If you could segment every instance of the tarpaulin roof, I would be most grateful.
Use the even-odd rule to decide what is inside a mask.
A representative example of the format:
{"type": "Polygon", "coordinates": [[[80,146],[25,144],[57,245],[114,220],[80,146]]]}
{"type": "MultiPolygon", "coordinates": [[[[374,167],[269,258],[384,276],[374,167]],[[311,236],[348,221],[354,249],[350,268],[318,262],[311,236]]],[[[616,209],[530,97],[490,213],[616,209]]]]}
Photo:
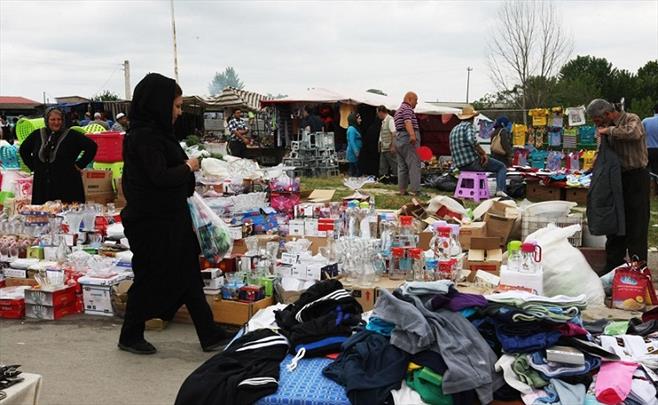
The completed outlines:
{"type": "MultiPolygon", "coordinates": [[[[301,94],[286,97],[281,99],[269,100],[264,100],[260,103],[265,106],[268,105],[302,103],[333,103],[338,102],[352,104],[364,104],[374,106],[384,105],[389,109],[394,110],[398,108],[401,103],[400,99],[367,92],[360,92],[340,93],[330,90],[322,88],[312,88],[301,94]]],[[[415,113],[422,114],[435,115],[460,113],[461,109],[443,106],[438,106],[422,102],[419,102],[415,109],[415,113]]]]}
{"type": "Polygon", "coordinates": [[[0,96],[0,109],[13,110],[30,110],[42,104],[41,103],[33,100],[18,96],[0,96]]]}

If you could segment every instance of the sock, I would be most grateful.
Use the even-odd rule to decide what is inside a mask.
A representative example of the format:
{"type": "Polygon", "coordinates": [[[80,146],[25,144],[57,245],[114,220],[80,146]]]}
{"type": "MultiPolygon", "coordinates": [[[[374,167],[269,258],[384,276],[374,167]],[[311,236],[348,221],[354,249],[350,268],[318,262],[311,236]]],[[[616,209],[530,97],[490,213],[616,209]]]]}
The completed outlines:
{"type": "Polygon", "coordinates": [[[639,364],[621,361],[619,362],[608,362],[602,363],[600,370],[597,376],[595,391],[597,400],[607,405],[615,405],[625,400],[631,391],[632,377],[639,364]]]}

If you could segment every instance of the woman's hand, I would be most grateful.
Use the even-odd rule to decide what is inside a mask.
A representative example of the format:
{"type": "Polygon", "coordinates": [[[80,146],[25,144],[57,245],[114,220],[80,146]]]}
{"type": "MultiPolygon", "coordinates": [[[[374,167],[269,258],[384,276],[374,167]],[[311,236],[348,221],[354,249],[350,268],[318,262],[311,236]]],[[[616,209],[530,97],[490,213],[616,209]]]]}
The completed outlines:
{"type": "Polygon", "coordinates": [[[196,158],[191,158],[185,162],[189,167],[192,172],[195,172],[199,170],[200,168],[199,160],[196,158]]]}

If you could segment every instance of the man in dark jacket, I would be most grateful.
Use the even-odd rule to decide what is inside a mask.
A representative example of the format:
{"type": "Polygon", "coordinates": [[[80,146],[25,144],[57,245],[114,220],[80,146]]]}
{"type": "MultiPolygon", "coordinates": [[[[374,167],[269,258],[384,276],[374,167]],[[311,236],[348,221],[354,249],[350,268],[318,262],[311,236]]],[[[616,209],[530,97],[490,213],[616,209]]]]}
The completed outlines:
{"type": "Polygon", "coordinates": [[[613,235],[607,235],[606,250],[607,259],[606,268],[606,273],[624,263],[627,252],[629,257],[638,256],[641,260],[646,261],[648,248],[649,200],[649,176],[647,168],[648,160],[646,144],[646,135],[640,119],[637,115],[617,110],[614,105],[604,99],[595,99],[587,106],[587,113],[598,127],[598,135],[606,138],[610,147],[618,156],[621,166],[621,176],[624,202],[625,222],[625,236],[613,235]]]}

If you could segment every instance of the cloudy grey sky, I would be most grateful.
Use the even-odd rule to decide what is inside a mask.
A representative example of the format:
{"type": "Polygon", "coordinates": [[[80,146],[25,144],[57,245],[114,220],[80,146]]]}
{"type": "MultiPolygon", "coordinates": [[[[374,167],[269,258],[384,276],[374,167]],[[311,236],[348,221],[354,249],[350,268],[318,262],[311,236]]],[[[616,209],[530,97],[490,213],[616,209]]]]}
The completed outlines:
{"type": "MultiPolygon", "coordinates": [[[[309,87],[324,87],[340,91],[379,88],[397,97],[409,89],[415,89],[423,100],[464,101],[466,85],[466,66],[472,66],[470,98],[477,98],[495,89],[489,78],[486,61],[486,46],[500,1],[431,1],[426,2],[362,1],[209,1],[175,0],[180,82],[186,94],[204,95],[215,72],[229,65],[235,67],[247,89],[263,93],[295,94],[309,87]]],[[[131,63],[133,87],[147,72],[159,72],[173,77],[173,57],[169,0],[151,1],[60,1],[0,0],[0,95],[19,95],[41,100],[44,90],[51,101],[57,96],[71,95],[91,96],[107,88],[123,96],[123,73],[121,64],[126,58],[131,63]]],[[[606,58],[617,67],[634,71],[649,60],[658,59],[658,0],[632,1],[556,1],[566,28],[574,34],[574,55],[587,54],[606,58]]]]}

